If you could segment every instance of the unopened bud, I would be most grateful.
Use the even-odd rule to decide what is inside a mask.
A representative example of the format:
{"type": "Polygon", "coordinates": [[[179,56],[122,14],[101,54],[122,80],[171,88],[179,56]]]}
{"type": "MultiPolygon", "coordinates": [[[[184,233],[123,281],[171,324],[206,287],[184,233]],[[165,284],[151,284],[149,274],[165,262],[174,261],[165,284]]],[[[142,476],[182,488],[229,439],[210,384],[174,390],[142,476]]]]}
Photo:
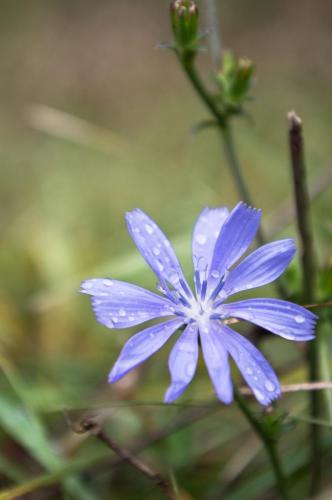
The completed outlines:
{"type": "Polygon", "coordinates": [[[252,78],[254,70],[254,64],[249,59],[245,58],[241,58],[238,62],[238,66],[234,83],[233,90],[234,96],[240,100],[247,96],[251,86],[252,82],[252,78]]]}
{"type": "Polygon", "coordinates": [[[198,8],[196,3],[192,0],[175,0],[170,5],[170,12],[172,28],[177,48],[180,52],[191,51],[195,51],[198,37],[198,8]]]}

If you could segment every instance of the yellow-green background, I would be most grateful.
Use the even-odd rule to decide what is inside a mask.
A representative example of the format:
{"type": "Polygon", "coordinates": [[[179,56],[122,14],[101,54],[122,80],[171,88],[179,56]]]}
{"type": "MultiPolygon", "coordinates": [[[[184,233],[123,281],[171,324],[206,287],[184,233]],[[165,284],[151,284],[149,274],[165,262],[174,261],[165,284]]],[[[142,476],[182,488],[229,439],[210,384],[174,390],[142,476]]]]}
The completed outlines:
{"type": "MultiPolygon", "coordinates": [[[[82,278],[111,276],[151,287],[156,283],[126,232],[124,213],[138,206],[148,212],[174,241],[186,269],[190,271],[190,231],[195,218],[203,206],[234,205],[238,200],[217,133],[210,128],[194,136],[191,128],[208,114],[189,86],[172,52],[158,48],[158,43],[170,40],[167,1],[101,0],[97,2],[62,0],[3,1],[0,6],[0,236],[0,337],[2,365],[16,392],[2,375],[1,390],[6,402],[25,400],[41,418],[52,442],[68,457],[88,456],[94,444],[71,447],[70,435],[61,408],[110,406],[115,399],[161,400],[168,383],[167,347],[138,372],[114,389],[107,387],[107,374],[129,332],[108,330],[94,321],[87,298],[76,293],[82,278]]],[[[236,142],[244,173],[256,206],[262,207],[266,230],[273,232],[271,215],[279,213],[281,204],[291,199],[292,189],[287,144],[287,112],[294,108],[303,119],[310,182],[327,171],[331,161],[332,72],[331,65],[331,7],[327,1],[298,0],[288,1],[239,0],[218,2],[223,45],[254,61],[258,72],[248,108],[252,119],[234,121],[236,142]]],[[[146,456],[162,468],[171,467],[180,487],[191,498],[211,498],[227,490],[227,463],[240,464],[239,445],[247,455],[255,438],[243,433],[244,423],[234,408],[191,430],[176,435],[146,456]]],[[[129,447],[131,440],[165,424],[179,410],[147,407],[118,410],[110,415],[119,436],[129,447]]],[[[123,469],[109,476],[98,474],[89,479],[94,498],[109,498],[111,484],[113,498],[157,498],[158,492],[133,472],[123,469]],[[142,496],[128,483],[128,476],[133,479],[142,496]]],[[[322,266],[330,260],[331,220],[331,189],[327,187],[312,207],[318,257],[322,266]]],[[[287,341],[271,340],[262,346],[277,369],[289,363],[297,368],[285,380],[305,380],[301,350],[287,341]]],[[[213,391],[201,362],[198,375],[183,401],[202,401],[213,391]]],[[[238,487],[265,469],[265,455],[258,448],[256,461],[240,470],[238,487]]],[[[283,405],[293,412],[305,410],[305,397],[285,397],[283,405]]],[[[208,53],[199,55],[199,64],[208,85],[213,82],[208,53]]],[[[305,426],[298,423],[297,432],[285,445],[298,450],[305,437],[305,426]]],[[[3,448],[9,447],[8,461],[12,462],[12,435],[3,416],[3,448]]],[[[295,235],[294,221],[280,234],[295,235]]],[[[29,464],[27,476],[43,470],[29,464]]],[[[50,499],[63,494],[50,489],[50,499]]],[[[257,492],[245,497],[237,498],[262,498],[257,492]]],[[[12,484],[4,475],[3,487],[12,484]]],[[[305,489],[305,479],[296,487],[305,489]]],[[[19,451],[28,463],[27,452],[19,451]]],[[[208,28],[203,15],[202,29],[208,28]]]]}

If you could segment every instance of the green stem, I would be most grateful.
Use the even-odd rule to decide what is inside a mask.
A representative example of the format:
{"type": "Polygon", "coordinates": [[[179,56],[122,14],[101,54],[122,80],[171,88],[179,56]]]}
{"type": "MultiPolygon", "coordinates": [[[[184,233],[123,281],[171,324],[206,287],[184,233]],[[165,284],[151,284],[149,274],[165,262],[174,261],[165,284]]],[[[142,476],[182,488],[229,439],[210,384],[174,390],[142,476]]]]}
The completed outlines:
{"type": "MultiPolygon", "coordinates": [[[[243,177],[234,142],[231,127],[229,121],[225,127],[221,130],[224,146],[226,156],[228,163],[231,167],[232,173],[240,195],[243,201],[245,201],[248,205],[253,206],[250,194],[248,190],[243,177]]],[[[264,237],[262,233],[261,228],[259,228],[256,237],[259,244],[262,245],[264,244],[264,237]]]]}
{"type": "MultiPolygon", "coordinates": [[[[303,300],[307,303],[313,303],[315,300],[316,276],[316,266],[313,241],[312,227],[310,217],[310,199],[307,184],[301,119],[292,111],[288,116],[289,124],[289,141],[293,178],[294,194],[295,198],[298,230],[301,239],[302,247],[302,267],[303,289],[303,300]]],[[[320,437],[321,431],[319,425],[312,423],[310,432],[311,444],[311,483],[310,490],[312,494],[317,492],[320,484],[322,467],[320,452],[320,437]]],[[[320,376],[320,337],[317,330],[317,337],[315,341],[311,343],[308,351],[309,377],[312,382],[319,380],[320,376]]],[[[313,419],[317,420],[320,416],[320,395],[315,391],[311,391],[310,398],[311,412],[313,419]]]]}
{"type": "MultiPolygon", "coordinates": [[[[244,202],[252,206],[251,196],[247,188],[236,152],[231,130],[229,119],[222,115],[217,106],[213,97],[206,89],[197,72],[193,63],[193,56],[188,57],[178,54],[180,62],[188,78],[199,96],[215,119],[222,136],[227,161],[239,194],[244,202]]],[[[263,245],[264,239],[261,230],[258,231],[257,238],[259,243],[263,245]]]]}
{"type": "Polygon", "coordinates": [[[268,454],[275,477],[276,484],[281,500],[289,500],[289,497],[287,489],[287,480],[283,472],[275,440],[266,430],[260,421],[251,410],[249,406],[239,393],[235,390],[234,397],[246,419],[264,444],[267,455],[268,454]]]}

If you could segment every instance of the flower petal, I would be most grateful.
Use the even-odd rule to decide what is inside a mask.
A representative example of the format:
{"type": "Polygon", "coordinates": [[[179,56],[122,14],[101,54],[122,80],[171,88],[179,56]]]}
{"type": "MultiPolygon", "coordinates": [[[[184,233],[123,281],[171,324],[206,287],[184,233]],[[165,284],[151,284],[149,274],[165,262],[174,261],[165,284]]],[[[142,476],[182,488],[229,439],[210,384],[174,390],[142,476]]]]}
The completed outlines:
{"type": "Polygon", "coordinates": [[[81,285],[81,292],[93,296],[92,301],[92,305],[98,321],[109,328],[127,328],[144,322],[154,318],[169,316],[174,315],[174,305],[167,299],[137,286],[127,283],[115,280],[105,279],[92,279],[84,281],[81,285]]]}
{"type": "Polygon", "coordinates": [[[169,368],[171,376],[171,384],[166,392],[164,400],[166,403],[170,403],[179,397],[184,391],[191,381],[195,373],[197,365],[199,351],[198,348],[198,328],[196,323],[191,323],[186,328],[177,341],[172,350],[169,357],[169,368]]]}
{"type": "Polygon", "coordinates": [[[200,332],[200,335],[202,350],[206,365],[217,395],[220,400],[227,404],[231,403],[233,399],[233,387],[231,379],[231,375],[230,364],[228,358],[228,353],[224,346],[216,321],[210,321],[208,331],[200,332]]]}
{"type": "Polygon", "coordinates": [[[252,390],[257,400],[264,405],[268,405],[273,400],[280,396],[280,385],[277,376],[269,363],[256,347],[242,336],[222,323],[220,327],[223,340],[225,346],[237,365],[243,377],[252,390]]]}
{"type": "Polygon", "coordinates": [[[142,211],[136,208],[135,210],[126,214],[126,219],[129,232],[140,252],[162,283],[166,280],[172,284],[175,289],[181,289],[180,280],[185,281],[181,267],[174,251],[168,239],[153,220],[142,211]]]}
{"type": "Polygon", "coordinates": [[[209,283],[217,283],[228,269],[238,260],[251,244],[255,236],[259,226],[261,215],[261,211],[250,207],[241,202],[236,205],[223,225],[216,242],[211,265],[209,279],[209,283]]]}
{"type": "Polygon", "coordinates": [[[257,299],[259,298],[240,301],[222,305],[220,309],[222,314],[226,314],[229,317],[233,317],[246,320],[268,330],[273,333],[290,340],[301,341],[310,340],[314,338],[314,329],[317,318],[317,316],[303,307],[293,303],[277,299],[257,299]]]}
{"type": "Polygon", "coordinates": [[[161,348],[170,337],[184,322],[180,319],[174,319],[150,327],[138,333],[129,339],[124,346],[120,354],[109,375],[109,382],[113,383],[120,379],[128,372],[143,362],[161,348]]]}
{"type": "Polygon", "coordinates": [[[209,270],[216,241],[222,226],[230,213],[226,207],[212,209],[208,208],[203,209],[198,218],[193,231],[192,244],[192,251],[194,270],[204,271],[209,270]]]}
{"type": "Polygon", "coordinates": [[[246,289],[249,289],[265,285],[273,281],[279,277],[287,267],[294,255],[296,250],[294,240],[290,239],[284,239],[264,245],[253,252],[248,256],[234,269],[228,274],[223,290],[224,295],[230,295],[246,289]]]}

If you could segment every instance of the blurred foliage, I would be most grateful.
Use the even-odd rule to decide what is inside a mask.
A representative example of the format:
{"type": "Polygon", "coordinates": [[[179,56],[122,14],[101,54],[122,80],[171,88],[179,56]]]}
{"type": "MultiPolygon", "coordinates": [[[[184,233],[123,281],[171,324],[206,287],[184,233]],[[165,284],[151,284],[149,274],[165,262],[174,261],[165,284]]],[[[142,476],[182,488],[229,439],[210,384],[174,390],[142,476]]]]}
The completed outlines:
{"type": "MultiPolygon", "coordinates": [[[[155,49],[158,42],[169,39],[168,2],[122,0],[91,2],[50,1],[13,2],[6,0],[1,3],[0,30],[0,165],[1,224],[0,271],[0,332],[2,373],[0,380],[0,485],[3,490],[20,483],[31,485],[19,498],[158,498],[159,492],[143,477],[127,466],[108,468],[105,458],[111,454],[92,438],[71,433],[62,409],[92,410],[103,417],[110,434],[129,447],[163,428],[190,408],[156,405],[130,405],[132,401],[160,401],[168,384],[167,355],[170,346],[115,386],[108,387],[107,374],[129,332],[109,331],[95,322],[86,298],[77,294],[81,278],[111,276],[154,288],[154,279],[130,240],[125,227],[124,212],[137,206],[147,211],[171,236],[188,273],[190,269],[190,233],[195,217],[203,206],[231,205],[238,201],[214,130],[207,130],[193,136],[189,129],[206,115],[170,53],[155,49]]],[[[240,0],[221,4],[222,37],[226,45],[256,62],[257,74],[251,106],[253,125],[244,120],[236,122],[238,148],[256,205],[262,207],[267,231],[272,232],[270,221],[292,194],[286,138],[286,112],[294,107],[303,117],[310,182],[314,181],[331,163],[330,121],[332,106],[329,91],[332,82],[330,21],[332,5],[323,1],[265,2],[240,0]]],[[[260,444],[252,434],[235,406],[218,407],[198,423],[186,426],[145,450],[141,456],[166,474],[172,473],[182,498],[231,499],[272,498],[273,478],[260,444]]],[[[306,423],[307,399],[304,393],[283,396],[279,412],[289,415],[281,424],[294,426],[280,441],[295,498],[305,498],[307,463],[306,423]]],[[[317,256],[322,268],[320,300],[331,300],[331,286],[331,188],[326,188],[313,205],[317,256]]],[[[267,334],[261,346],[285,383],[306,380],[302,348],[267,334]]],[[[204,403],[213,391],[201,360],[197,377],[181,401],[184,405],[204,403]]],[[[331,429],[325,425],[323,456],[326,463],[324,488],[330,495],[331,429]]],[[[295,259],[286,277],[292,296],[297,297],[300,284],[299,264],[295,259]]],[[[324,334],[327,344],[325,370],[330,371],[331,351],[330,312],[324,308],[324,334]]],[[[293,220],[275,236],[296,235],[293,220]]],[[[208,73],[208,57],[202,53],[198,61],[208,73]]],[[[274,293],[273,285],[263,292],[274,293]]]]}

